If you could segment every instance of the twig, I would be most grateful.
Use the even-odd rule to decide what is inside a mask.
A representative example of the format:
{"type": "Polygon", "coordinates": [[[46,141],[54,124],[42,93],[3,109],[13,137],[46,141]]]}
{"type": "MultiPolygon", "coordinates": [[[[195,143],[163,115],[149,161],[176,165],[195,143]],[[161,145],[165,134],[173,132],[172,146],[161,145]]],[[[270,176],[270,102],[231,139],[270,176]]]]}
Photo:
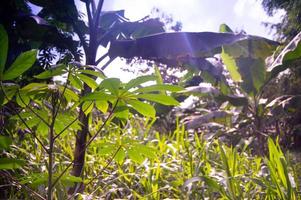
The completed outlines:
{"type": "Polygon", "coordinates": [[[50,127],[50,124],[38,114],[28,105],[27,106],[20,94],[18,90],[18,95],[23,104],[26,105],[27,108],[33,113],[44,123],[49,127],[50,127]]]}

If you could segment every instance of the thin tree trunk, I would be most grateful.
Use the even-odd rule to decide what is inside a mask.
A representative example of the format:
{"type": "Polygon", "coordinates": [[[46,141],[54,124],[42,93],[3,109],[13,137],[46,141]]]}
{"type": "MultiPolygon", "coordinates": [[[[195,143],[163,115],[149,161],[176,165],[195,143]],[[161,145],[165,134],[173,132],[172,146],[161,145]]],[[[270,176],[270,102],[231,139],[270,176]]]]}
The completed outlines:
{"type": "MultiPolygon", "coordinates": [[[[76,142],[74,152],[74,161],[73,168],[71,174],[78,177],[83,175],[85,160],[86,148],[85,150],[88,135],[89,133],[89,129],[88,116],[86,116],[81,107],[80,109],[79,116],[79,120],[81,124],[81,129],[77,133],[76,138],[76,142]]],[[[98,3],[96,12],[91,16],[89,16],[89,34],[90,38],[88,47],[86,44],[84,49],[86,57],[86,65],[96,65],[96,53],[98,48],[97,41],[97,29],[99,21],[99,16],[102,9],[103,1],[104,0],[100,0],[98,3]]],[[[79,184],[72,188],[67,192],[72,195],[74,192],[81,193],[84,191],[84,184],[79,184]]],[[[74,28],[75,27],[82,43],[84,44],[85,37],[82,34],[81,30],[76,27],[76,24],[74,24],[74,28]]],[[[81,95],[85,95],[91,92],[91,88],[84,84],[84,88],[81,95]]],[[[89,2],[86,3],[87,14],[92,13],[89,9],[89,2]]]]}

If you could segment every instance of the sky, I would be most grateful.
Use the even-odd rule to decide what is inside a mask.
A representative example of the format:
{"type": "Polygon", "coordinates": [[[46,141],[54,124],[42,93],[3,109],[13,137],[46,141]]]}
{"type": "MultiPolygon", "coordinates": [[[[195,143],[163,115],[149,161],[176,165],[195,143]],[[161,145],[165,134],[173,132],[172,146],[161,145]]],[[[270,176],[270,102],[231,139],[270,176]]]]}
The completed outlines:
{"type": "MultiPolygon", "coordinates": [[[[265,12],[261,5],[261,0],[105,0],[103,9],[107,11],[112,10],[119,10],[124,9],[126,17],[132,20],[138,20],[149,14],[153,8],[158,8],[162,11],[172,16],[174,20],[182,22],[182,31],[194,32],[209,31],[217,32],[220,24],[225,23],[233,30],[238,31],[244,30],[247,34],[256,35],[268,38],[273,40],[273,33],[270,33],[270,30],[263,25],[263,22],[270,22],[275,23],[280,21],[280,17],[284,14],[284,11],[280,10],[273,17],[269,17],[265,12]]],[[[120,71],[118,67],[126,65],[124,64],[126,63],[117,59],[109,65],[105,71],[106,75],[112,77],[118,77],[123,81],[127,81],[134,77],[132,74],[120,71]]]]}

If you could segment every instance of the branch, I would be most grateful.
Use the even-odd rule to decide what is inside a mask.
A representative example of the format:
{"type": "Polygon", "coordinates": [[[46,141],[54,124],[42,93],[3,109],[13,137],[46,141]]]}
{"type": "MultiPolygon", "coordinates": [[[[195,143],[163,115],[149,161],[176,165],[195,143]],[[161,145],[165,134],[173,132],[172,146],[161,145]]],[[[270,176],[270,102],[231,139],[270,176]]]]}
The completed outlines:
{"type": "Polygon", "coordinates": [[[94,25],[94,30],[97,30],[98,25],[99,21],[100,14],[102,9],[103,3],[104,1],[103,0],[99,0],[97,7],[97,9],[94,15],[94,20],[95,18],[94,25]]]}
{"type": "Polygon", "coordinates": [[[96,63],[95,61],[96,66],[106,57],[110,54],[108,53],[105,54],[98,59],[97,59],[96,63]]]}
{"type": "MultiPolygon", "coordinates": [[[[54,139],[55,140],[66,130],[74,123],[77,121],[79,116],[77,117],[70,123],[66,126],[65,125],[64,129],[55,136],[54,139]]],[[[93,102],[92,101],[83,112],[84,112],[90,107],[93,102]]]]}
{"type": "Polygon", "coordinates": [[[92,14],[94,15],[96,11],[96,7],[95,2],[94,0],[90,0],[92,7],[92,14]]]}
{"type": "Polygon", "coordinates": [[[109,61],[102,66],[101,70],[105,70],[108,65],[113,61],[114,61],[115,58],[111,58],[109,61]]]}
{"type": "MultiPolygon", "coordinates": [[[[93,25],[93,20],[90,8],[90,5],[88,5],[92,2],[90,1],[88,2],[86,2],[86,8],[88,19],[89,29],[91,29],[93,25]]],[[[94,14],[93,7],[93,2],[95,7],[95,2],[92,0],[93,1],[92,4],[92,11],[94,14]]]]}

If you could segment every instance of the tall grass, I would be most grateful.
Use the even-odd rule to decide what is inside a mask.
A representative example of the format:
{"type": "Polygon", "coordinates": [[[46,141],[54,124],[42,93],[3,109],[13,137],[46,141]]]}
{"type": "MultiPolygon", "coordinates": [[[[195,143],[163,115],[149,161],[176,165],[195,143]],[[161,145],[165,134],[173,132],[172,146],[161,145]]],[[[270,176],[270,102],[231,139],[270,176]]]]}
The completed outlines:
{"type": "MultiPolygon", "coordinates": [[[[88,175],[85,179],[85,193],[81,198],[103,198],[112,199],[116,198],[135,199],[162,199],[166,198],[183,199],[289,199],[301,199],[298,178],[300,168],[290,162],[275,141],[268,139],[268,147],[269,153],[264,157],[252,155],[247,147],[242,149],[228,146],[218,139],[207,140],[201,135],[194,133],[189,133],[179,125],[174,132],[168,134],[155,132],[151,135],[150,127],[145,128],[141,123],[133,122],[129,129],[122,129],[108,126],[102,136],[94,142],[88,150],[84,174],[88,175]]],[[[45,157],[37,147],[34,152],[28,143],[20,146],[18,156],[27,158],[28,164],[20,174],[26,176],[20,180],[41,192],[45,191],[45,184],[38,175],[35,181],[26,182],[26,178],[47,170],[44,165],[38,165],[45,157]]],[[[72,160],[71,138],[73,133],[65,136],[55,147],[58,155],[55,162],[55,168],[58,173],[72,160]]],[[[67,199],[66,188],[72,181],[64,180],[55,189],[57,199],[67,199]]]]}

